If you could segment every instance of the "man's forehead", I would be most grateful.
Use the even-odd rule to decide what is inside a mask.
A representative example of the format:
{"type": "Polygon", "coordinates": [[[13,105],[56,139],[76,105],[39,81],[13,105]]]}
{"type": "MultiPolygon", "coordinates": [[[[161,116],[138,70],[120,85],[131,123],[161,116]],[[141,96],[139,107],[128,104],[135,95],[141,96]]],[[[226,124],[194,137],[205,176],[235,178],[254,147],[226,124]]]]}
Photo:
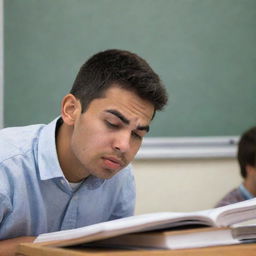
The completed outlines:
{"type": "Polygon", "coordinates": [[[124,115],[128,116],[137,116],[142,117],[146,119],[151,120],[153,116],[154,112],[154,107],[152,103],[138,96],[135,92],[125,89],[118,87],[110,87],[110,88],[106,90],[104,97],[93,100],[92,103],[94,103],[94,107],[99,108],[102,110],[110,109],[115,109],[120,112],[124,115]]]}

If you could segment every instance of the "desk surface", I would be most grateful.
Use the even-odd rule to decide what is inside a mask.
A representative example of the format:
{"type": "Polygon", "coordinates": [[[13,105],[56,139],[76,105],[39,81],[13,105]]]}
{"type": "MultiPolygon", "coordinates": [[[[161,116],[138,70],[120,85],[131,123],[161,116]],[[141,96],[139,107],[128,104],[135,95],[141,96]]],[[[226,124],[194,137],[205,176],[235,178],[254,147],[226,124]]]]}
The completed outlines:
{"type": "Polygon", "coordinates": [[[37,245],[29,243],[25,244],[25,242],[18,247],[17,255],[22,256],[33,256],[37,255],[44,256],[94,256],[130,256],[158,256],[162,255],[167,256],[240,256],[244,255],[249,256],[256,255],[256,244],[243,244],[239,245],[223,246],[203,248],[190,249],[174,250],[115,250],[108,250],[104,249],[100,250],[92,249],[74,249],[54,248],[44,247],[37,245]]]}

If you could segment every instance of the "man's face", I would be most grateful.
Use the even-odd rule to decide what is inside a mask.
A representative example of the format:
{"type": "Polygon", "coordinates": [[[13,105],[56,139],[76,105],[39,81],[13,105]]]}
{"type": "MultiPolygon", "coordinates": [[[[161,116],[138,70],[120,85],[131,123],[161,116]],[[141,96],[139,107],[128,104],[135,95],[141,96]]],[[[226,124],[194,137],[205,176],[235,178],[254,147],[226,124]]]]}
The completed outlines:
{"type": "Polygon", "coordinates": [[[248,177],[251,181],[251,182],[254,186],[255,188],[256,186],[256,167],[254,166],[247,166],[247,170],[248,170],[250,171],[247,171],[247,175],[248,177]]]}
{"type": "Polygon", "coordinates": [[[80,171],[84,172],[85,177],[91,174],[99,178],[107,179],[110,178],[130,163],[134,158],[141,145],[143,137],[148,131],[150,122],[153,116],[154,108],[150,102],[143,100],[133,92],[117,87],[111,87],[105,92],[105,97],[93,100],[90,104],[85,112],[78,115],[75,121],[71,141],[71,150],[78,164],[80,171]]]}

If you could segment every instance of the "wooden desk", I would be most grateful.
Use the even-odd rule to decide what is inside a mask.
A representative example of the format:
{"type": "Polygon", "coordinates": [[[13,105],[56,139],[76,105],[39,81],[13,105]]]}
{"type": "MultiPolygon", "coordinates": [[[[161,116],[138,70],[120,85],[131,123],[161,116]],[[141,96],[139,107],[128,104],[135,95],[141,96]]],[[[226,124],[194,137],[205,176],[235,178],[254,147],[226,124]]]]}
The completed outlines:
{"type": "Polygon", "coordinates": [[[28,244],[23,243],[18,248],[17,255],[22,256],[111,256],[159,256],[163,255],[164,256],[251,256],[256,255],[256,244],[250,244],[236,245],[216,247],[200,248],[195,249],[173,250],[108,250],[104,249],[100,250],[92,249],[75,249],[53,248],[43,247],[35,244],[27,243],[28,244]]]}

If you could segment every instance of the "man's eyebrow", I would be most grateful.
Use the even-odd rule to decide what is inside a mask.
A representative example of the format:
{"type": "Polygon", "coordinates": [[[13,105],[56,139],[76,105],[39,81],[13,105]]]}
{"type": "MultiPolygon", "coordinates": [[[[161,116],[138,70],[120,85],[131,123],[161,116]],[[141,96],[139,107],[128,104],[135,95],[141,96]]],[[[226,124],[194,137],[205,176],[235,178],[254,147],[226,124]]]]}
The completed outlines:
{"type": "Polygon", "coordinates": [[[139,126],[135,129],[140,130],[146,130],[144,131],[149,132],[150,129],[148,125],[146,126],[139,126]]]}
{"type": "MultiPolygon", "coordinates": [[[[105,112],[110,113],[116,116],[124,123],[128,125],[129,123],[130,125],[130,121],[122,114],[119,111],[110,109],[109,110],[105,110],[105,112]]],[[[149,132],[150,129],[148,125],[144,126],[139,126],[135,128],[138,130],[146,130],[144,131],[149,132]]]]}
{"type": "Polygon", "coordinates": [[[104,111],[112,114],[118,117],[122,122],[126,124],[130,124],[130,121],[118,111],[116,110],[110,110],[112,109],[104,111]]]}

